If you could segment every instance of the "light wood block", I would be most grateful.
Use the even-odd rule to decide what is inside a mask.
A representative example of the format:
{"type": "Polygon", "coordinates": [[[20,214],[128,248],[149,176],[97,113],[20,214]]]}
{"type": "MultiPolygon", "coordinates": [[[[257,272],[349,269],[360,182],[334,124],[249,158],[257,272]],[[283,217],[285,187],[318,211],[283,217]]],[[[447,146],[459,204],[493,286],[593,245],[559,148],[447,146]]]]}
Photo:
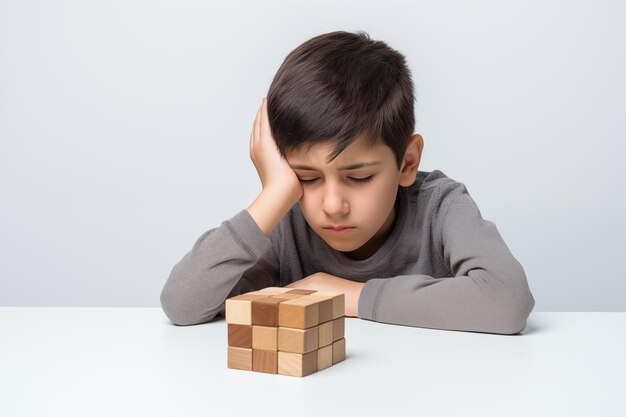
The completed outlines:
{"type": "Polygon", "coordinates": [[[284,327],[304,329],[316,326],[319,322],[319,299],[305,295],[303,296],[292,300],[282,301],[279,305],[279,314],[278,323],[279,327],[284,327]]]}
{"type": "Polygon", "coordinates": [[[274,294],[272,293],[264,292],[261,290],[256,290],[258,291],[253,291],[230,297],[233,298],[243,295],[249,296],[247,295],[259,295],[266,296],[274,294]]]}
{"type": "Polygon", "coordinates": [[[255,349],[277,351],[278,344],[277,340],[278,328],[274,327],[252,325],[252,348],[255,349]]]}
{"type": "Polygon", "coordinates": [[[310,298],[319,300],[319,323],[327,322],[333,320],[334,309],[333,302],[333,295],[326,295],[316,292],[316,293],[309,295],[310,298]]]}
{"type": "Polygon", "coordinates": [[[228,346],[228,368],[235,369],[245,370],[252,371],[252,349],[234,347],[228,346]]]}
{"type": "Polygon", "coordinates": [[[289,289],[291,290],[286,293],[305,295],[307,295],[318,292],[316,290],[298,289],[289,289]]]}
{"type": "Polygon", "coordinates": [[[333,348],[332,344],[327,346],[322,347],[317,350],[318,355],[317,358],[317,366],[318,366],[317,370],[320,371],[329,367],[333,365],[333,348]]]}
{"type": "Polygon", "coordinates": [[[333,321],[333,342],[345,337],[345,316],[343,316],[334,320],[333,321]]]}
{"type": "Polygon", "coordinates": [[[290,289],[292,288],[280,287],[267,287],[257,291],[255,292],[262,293],[266,293],[277,294],[286,293],[292,290],[290,289]]]}
{"type": "Polygon", "coordinates": [[[343,338],[333,343],[332,347],[333,347],[332,357],[333,357],[332,361],[333,365],[344,360],[345,360],[346,354],[345,338],[343,338]]]}
{"type": "Polygon", "coordinates": [[[267,294],[253,294],[247,293],[229,298],[225,302],[225,318],[227,323],[233,324],[252,325],[252,301],[258,299],[267,297],[267,294]]]}
{"type": "Polygon", "coordinates": [[[232,324],[228,323],[228,345],[230,346],[244,348],[252,348],[252,326],[246,325],[232,324]]]}
{"type": "Polygon", "coordinates": [[[333,312],[332,315],[332,319],[335,319],[345,315],[345,297],[344,293],[331,291],[319,291],[311,295],[318,297],[322,297],[322,296],[331,298],[333,306],[332,308],[333,312]]]}
{"type": "Polygon", "coordinates": [[[257,349],[252,349],[252,370],[258,372],[277,374],[277,351],[273,351],[257,349]]]}
{"type": "Polygon", "coordinates": [[[304,354],[286,352],[278,351],[278,373],[283,375],[298,376],[302,377],[313,373],[317,371],[317,360],[318,354],[317,350],[304,354]]]}
{"type": "Polygon", "coordinates": [[[282,301],[299,298],[303,296],[303,294],[287,293],[282,293],[280,294],[274,294],[270,297],[280,299],[282,301]]]}
{"type": "Polygon", "coordinates": [[[333,339],[334,321],[327,321],[329,322],[323,323],[318,326],[319,330],[318,348],[321,348],[325,346],[333,344],[333,339]]]}
{"type": "Polygon", "coordinates": [[[298,329],[279,327],[278,330],[278,350],[287,352],[305,354],[318,348],[319,334],[319,329],[317,325],[308,329],[298,329]]]}

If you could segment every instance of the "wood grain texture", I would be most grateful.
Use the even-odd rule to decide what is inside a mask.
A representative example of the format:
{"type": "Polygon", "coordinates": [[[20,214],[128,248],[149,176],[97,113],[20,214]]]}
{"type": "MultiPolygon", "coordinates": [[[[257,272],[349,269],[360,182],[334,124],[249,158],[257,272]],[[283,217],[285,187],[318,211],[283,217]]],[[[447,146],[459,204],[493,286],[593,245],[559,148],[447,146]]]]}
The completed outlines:
{"type": "Polygon", "coordinates": [[[333,342],[345,337],[345,315],[334,320],[333,321],[333,342]]]}
{"type": "Polygon", "coordinates": [[[280,299],[282,301],[299,298],[303,296],[303,294],[281,293],[283,294],[274,294],[270,297],[280,299]]]}
{"type": "Polygon", "coordinates": [[[291,289],[291,290],[287,292],[293,294],[307,295],[318,292],[316,290],[298,289],[291,289]]]}
{"type": "Polygon", "coordinates": [[[268,287],[263,289],[232,297],[226,300],[225,307],[228,326],[228,368],[303,377],[327,368],[346,359],[345,330],[345,295],[342,293],[278,287],[268,287]]]}
{"type": "Polygon", "coordinates": [[[228,368],[235,369],[245,370],[250,371],[252,370],[252,349],[234,347],[228,346],[228,368]]]}
{"type": "Polygon", "coordinates": [[[230,346],[244,348],[252,348],[252,326],[248,325],[230,324],[229,322],[228,327],[228,345],[230,346]]]}
{"type": "Polygon", "coordinates": [[[318,327],[319,338],[318,341],[318,348],[321,348],[325,346],[333,344],[333,333],[334,325],[333,321],[329,321],[321,324],[318,327]]]}
{"type": "Polygon", "coordinates": [[[279,303],[284,300],[269,296],[252,300],[252,306],[251,310],[252,316],[252,324],[255,325],[278,327],[278,313],[279,303]]]}
{"type": "Polygon", "coordinates": [[[267,294],[253,294],[247,293],[229,298],[225,302],[225,318],[227,323],[234,324],[251,325],[252,321],[251,304],[253,300],[267,297],[267,294]]]}
{"type": "Polygon", "coordinates": [[[333,343],[333,365],[344,360],[345,360],[346,355],[346,351],[345,338],[343,338],[333,343]]]}
{"type": "Polygon", "coordinates": [[[333,320],[334,308],[333,302],[334,297],[330,295],[324,295],[319,293],[315,293],[308,296],[312,299],[316,299],[319,300],[319,323],[327,322],[333,320]]]}
{"type": "Polygon", "coordinates": [[[255,349],[267,350],[276,351],[278,350],[278,328],[276,327],[261,326],[253,325],[252,328],[252,348],[255,349]]]}
{"type": "Polygon", "coordinates": [[[308,329],[298,329],[278,327],[278,350],[287,352],[305,354],[318,348],[319,338],[319,329],[317,325],[308,329]]]}
{"type": "Polygon", "coordinates": [[[317,370],[320,371],[329,367],[333,365],[333,348],[332,344],[320,348],[317,351],[318,354],[317,359],[317,370]]]}
{"type": "Polygon", "coordinates": [[[330,297],[332,300],[333,307],[332,319],[335,319],[345,315],[345,294],[341,292],[327,291],[319,291],[312,295],[319,297],[330,297]]]}
{"type": "Polygon", "coordinates": [[[259,293],[264,293],[279,294],[286,293],[292,290],[290,289],[292,288],[278,287],[267,287],[257,291],[259,293]]]}
{"type": "Polygon", "coordinates": [[[252,349],[252,370],[258,372],[277,374],[277,351],[273,351],[257,349],[252,349]]]}
{"type": "Polygon", "coordinates": [[[319,299],[311,298],[309,296],[305,295],[296,299],[284,301],[279,304],[279,312],[278,323],[279,327],[284,327],[304,329],[315,326],[319,323],[319,299]]]}
{"type": "Polygon", "coordinates": [[[312,374],[317,371],[317,356],[318,358],[317,350],[304,354],[285,352],[278,351],[278,373],[283,375],[298,376],[300,377],[312,374]]]}

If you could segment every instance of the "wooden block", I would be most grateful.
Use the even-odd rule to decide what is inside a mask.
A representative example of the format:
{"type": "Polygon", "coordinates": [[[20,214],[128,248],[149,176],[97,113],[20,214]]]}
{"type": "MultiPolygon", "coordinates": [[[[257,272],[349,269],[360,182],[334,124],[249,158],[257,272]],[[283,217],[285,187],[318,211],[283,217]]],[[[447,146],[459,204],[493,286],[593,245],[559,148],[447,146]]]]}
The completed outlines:
{"type": "Polygon", "coordinates": [[[313,373],[317,371],[317,360],[318,354],[317,350],[304,354],[286,352],[278,351],[278,373],[283,375],[298,376],[302,377],[313,373]]]}
{"type": "Polygon", "coordinates": [[[323,296],[332,298],[333,310],[332,319],[335,319],[345,315],[345,294],[340,292],[328,291],[319,291],[311,295],[319,297],[323,296]]]}
{"type": "Polygon", "coordinates": [[[345,335],[345,295],[342,293],[278,287],[269,287],[236,296],[227,299],[225,305],[226,321],[228,325],[228,368],[302,377],[327,368],[344,360],[346,356],[345,335]]]}
{"type": "Polygon", "coordinates": [[[252,371],[270,373],[277,374],[277,351],[264,350],[260,349],[252,349],[252,371]]]}
{"type": "Polygon", "coordinates": [[[287,352],[305,354],[318,348],[319,336],[319,329],[317,325],[308,329],[299,329],[278,327],[278,350],[287,352]]]}
{"type": "Polygon", "coordinates": [[[267,287],[257,291],[259,293],[265,293],[278,294],[285,293],[291,291],[291,288],[279,287],[267,287]]]}
{"type": "Polygon", "coordinates": [[[229,298],[225,302],[225,318],[227,323],[233,324],[252,325],[251,301],[254,300],[267,297],[267,294],[253,294],[247,293],[229,298]]]}
{"type": "Polygon", "coordinates": [[[279,327],[286,327],[304,329],[315,326],[319,323],[319,299],[311,298],[307,295],[303,296],[292,300],[282,301],[279,305],[279,314],[278,323],[279,327]]]}
{"type": "Polygon", "coordinates": [[[332,357],[332,363],[333,365],[344,360],[345,360],[346,353],[345,338],[343,338],[331,344],[333,348],[332,357]]]}
{"type": "Polygon", "coordinates": [[[318,327],[319,338],[318,341],[318,348],[333,344],[333,337],[334,321],[329,321],[321,324],[318,327]]]}
{"type": "Polygon", "coordinates": [[[256,349],[277,351],[277,339],[278,327],[272,327],[262,326],[252,325],[252,348],[256,350],[256,349]]]}
{"type": "Polygon", "coordinates": [[[333,365],[333,361],[332,363],[333,357],[333,348],[332,344],[327,346],[322,347],[317,350],[318,355],[317,358],[317,370],[320,371],[333,365]]]}
{"type": "Polygon", "coordinates": [[[252,371],[252,349],[234,347],[228,346],[228,368],[234,369],[238,369],[252,371]]]}
{"type": "MultiPolygon", "coordinates": [[[[322,294],[316,291],[316,293],[309,295],[309,297],[320,300],[319,307],[319,323],[329,322],[333,319],[334,311],[334,303],[333,299],[338,297],[338,295],[322,294]]],[[[340,292],[336,294],[341,294],[340,292]]]]}
{"type": "Polygon", "coordinates": [[[318,292],[316,290],[298,289],[291,289],[291,290],[286,293],[305,295],[307,295],[318,292]]]}
{"type": "Polygon", "coordinates": [[[345,337],[345,316],[343,316],[334,320],[333,321],[333,342],[345,337]]]}
{"type": "Polygon", "coordinates": [[[228,323],[228,345],[233,347],[248,348],[252,348],[252,326],[246,325],[232,324],[228,323]]]}
{"type": "Polygon", "coordinates": [[[241,294],[244,295],[258,295],[267,296],[272,294],[274,293],[263,292],[265,291],[259,290],[255,290],[257,291],[252,291],[247,293],[241,294]]]}
{"type": "Polygon", "coordinates": [[[303,294],[287,293],[283,293],[279,294],[274,294],[270,296],[273,298],[277,298],[282,300],[280,301],[282,301],[299,298],[303,296],[303,294]]]}
{"type": "Polygon", "coordinates": [[[278,304],[283,300],[279,298],[275,298],[270,296],[265,297],[252,300],[252,324],[254,325],[278,327],[278,304]]]}

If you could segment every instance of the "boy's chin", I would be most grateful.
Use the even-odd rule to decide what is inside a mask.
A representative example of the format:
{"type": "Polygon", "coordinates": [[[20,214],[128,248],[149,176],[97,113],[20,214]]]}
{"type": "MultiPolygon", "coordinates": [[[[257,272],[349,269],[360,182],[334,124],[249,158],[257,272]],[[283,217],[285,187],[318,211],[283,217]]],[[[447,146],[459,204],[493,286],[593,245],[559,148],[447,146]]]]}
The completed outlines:
{"type": "Polygon", "coordinates": [[[331,248],[335,250],[343,253],[352,252],[358,249],[363,245],[358,243],[353,240],[347,240],[343,241],[333,240],[327,238],[321,237],[331,248]]]}

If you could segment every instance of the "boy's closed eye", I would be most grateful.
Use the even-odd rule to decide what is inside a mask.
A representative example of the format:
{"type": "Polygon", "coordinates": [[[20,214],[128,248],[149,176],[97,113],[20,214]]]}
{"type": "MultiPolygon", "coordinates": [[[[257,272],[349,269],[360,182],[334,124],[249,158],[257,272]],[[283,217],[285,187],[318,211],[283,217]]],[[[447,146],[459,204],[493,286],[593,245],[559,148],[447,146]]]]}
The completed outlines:
{"type": "MultiPolygon", "coordinates": [[[[362,178],[357,178],[347,177],[349,178],[347,179],[356,184],[364,184],[370,182],[374,175],[370,175],[370,176],[362,178]]],[[[319,178],[308,179],[304,179],[300,178],[300,182],[304,185],[312,184],[313,183],[319,179],[319,178]]]]}

